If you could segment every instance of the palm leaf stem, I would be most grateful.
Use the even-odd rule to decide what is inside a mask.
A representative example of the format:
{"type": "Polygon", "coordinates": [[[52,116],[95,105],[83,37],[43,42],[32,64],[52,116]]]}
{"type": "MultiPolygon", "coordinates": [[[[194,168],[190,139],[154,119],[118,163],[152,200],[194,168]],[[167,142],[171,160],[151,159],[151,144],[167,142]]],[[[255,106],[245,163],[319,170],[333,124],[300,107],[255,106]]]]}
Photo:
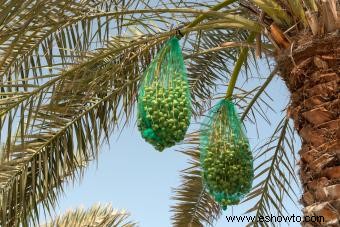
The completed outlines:
{"type": "MultiPolygon", "coordinates": [[[[184,56],[185,61],[187,59],[188,59],[202,55],[226,50],[230,48],[241,47],[246,47],[254,49],[258,48],[256,46],[256,45],[243,42],[228,42],[227,44],[223,43],[219,46],[204,50],[184,56]]],[[[262,47],[265,46],[266,46],[266,49],[262,49],[262,51],[266,52],[269,54],[273,53],[272,52],[271,50],[273,46],[272,45],[263,45],[262,43],[262,47]]]]}
{"type": "Polygon", "coordinates": [[[242,122],[252,107],[254,103],[255,103],[257,99],[262,93],[266,88],[273,78],[277,73],[279,68],[275,67],[261,87],[257,92],[249,103],[244,111],[240,119],[242,122]]]}
{"type": "MultiPolygon", "coordinates": [[[[227,6],[235,2],[237,0],[227,0],[217,4],[211,8],[211,11],[218,11],[218,10],[227,6]]],[[[208,16],[206,15],[201,15],[199,16],[193,21],[188,25],[187,24],[186,28],[190,28],[195,26],[205,19],[208,16]]],[[[187,33],[185,32],[181,34],[183,34],[183,35],[187,33]]]]}
{"type": "MultiPolygon", "coordinates": [[[[227,90],[225,99],[231,99],[233,91],[235,87],[238,76],[241,68],[247,57],[248,52],[249,48],[247,47],[243,47],[240,52],[240,54],[238,58],[231,76],[227,90]]],[[[252,32],[247,39],[247,42],[250,43],[255,39],[256,35],[256,33],[252,32]]]]}
{"type": "MultiPolygon", "coordinates": [[[[286,130],[289,124],[289,118],[285,118],[283,124],[281,128],[281,132],[280,133],[275,151],[271,160],[270,168],[268,172],[268,176],[272,176],[271,175],[275,168],[276,167],[275,162],[277,161],[277,157],[279,154],[280,149],[285,138],[286,130]]],[[[257,204],[263,204],[265,197],[266,194],[265,191],[268,191],[269,186],[270,188],[269,182],[271,178],[269,177],[267,177],[262,188],[263,193],[262,191],[261,197],[257,204]]],[[[258,218],[260,214],[259,212],[256,212],[256,215],[254,220],[258,220],[258,218]]],[[[261,209],[259,208],[256,210],[258,211],[261,209]]]]}

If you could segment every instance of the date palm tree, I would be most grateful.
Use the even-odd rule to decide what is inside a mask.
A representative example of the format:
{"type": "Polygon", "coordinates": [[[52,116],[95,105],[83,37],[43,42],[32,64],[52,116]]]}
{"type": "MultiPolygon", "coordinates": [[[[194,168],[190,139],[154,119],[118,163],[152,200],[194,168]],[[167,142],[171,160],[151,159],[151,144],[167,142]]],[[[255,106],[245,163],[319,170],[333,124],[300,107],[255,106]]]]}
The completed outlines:
{"type": "MultiPolygon", "coordinates": [[[[299,184],[295,171],[294,130],[302,137],[302,147],[299,153],[300,178],[303,189],[302,202],[304,215],[324,215],[325,221],[317,225],[340,225],[339,142],[339,101],[338,90],[340,67],[339,3],[335,0],[247,0],[208,1],[86,0],[73,1],[63,0],[36,1],[0,0],[0,135],[1,153],[0,176],[0,226],[25,226],[39,218],[38,205],[49,211],[55,206],[64,182],[82,178],[84,167],[98,156],[98,148],[110,135],[133,121],[138,85],[142,73],[164,41],[181,32],[184,36],[181,42],[186,61],[193,106],[194,121],[198,121],[211,106],[213,98],[218,98],[221,86],[228,84],[232,87],[255,78],[252,71],[267,60],[270,73],[258,87],[251,89],[237,87],[232,97],[241,110],[241,120],[252,123],[257,128],[257,118],[269,119],[263,108],[268,108],[266,89],[276,75],[280,75],[291,93],[291,100],[286,115],[274,129],[271,137],[257,149],[254,186],[243,202],[254,204],[247,212],[257,216],[268,214],[274,210],[281,214],[286,212],[284,205],[286,196],[295,202],[297,195],[292,184],[299,184]],[[293,118],[294,126],[289,122],[289,118],[293,118]],[[244,71],[245,77],[237,76],[244,71]]],[[[213,223],[221,214],[220,208],[206,191],[200,175],[198,140],[199,132],[190,132],[184,142],[191,148],[181,151],[190,157],[191,166],[182,172],[183,182],[175,191],[174,199],[178,202],[172,208],[174,226],[202,226],[213,223]]],[[[268,224],[255,222],[250,224],[255,226],[268,224]]],[[[301,223],[307,226],[311,223],[301,223]]]]}

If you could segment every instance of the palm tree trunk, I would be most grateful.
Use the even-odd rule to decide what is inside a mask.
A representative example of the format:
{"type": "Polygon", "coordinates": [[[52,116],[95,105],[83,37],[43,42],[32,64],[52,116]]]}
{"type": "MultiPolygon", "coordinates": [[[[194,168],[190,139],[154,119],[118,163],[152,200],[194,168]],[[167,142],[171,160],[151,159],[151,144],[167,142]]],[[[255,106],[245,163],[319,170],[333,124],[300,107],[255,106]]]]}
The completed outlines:
{"type": "Polygon", "coordinates": [[[291,93],[291,104],[287,114],[294,120],[294,124],[302,140],[302,147],[299,152],[300,156],[300,176],[302,185],[304,190],[301,201],[304,207],[303,212],[305,216],[323,216],[325,220],[317,223],[309,222],[302,223],[303,226],[340,226],[340,145],[339,141],[340,135],[340,121],[339,117],[340,107],[339,91],[340,73],[340,35],[338,31],[325,37],[303,37],[293,43],[292,48],[288,48],[285,52],[278,55],[277,60],[281,75],[286,83],[291,93]]]}

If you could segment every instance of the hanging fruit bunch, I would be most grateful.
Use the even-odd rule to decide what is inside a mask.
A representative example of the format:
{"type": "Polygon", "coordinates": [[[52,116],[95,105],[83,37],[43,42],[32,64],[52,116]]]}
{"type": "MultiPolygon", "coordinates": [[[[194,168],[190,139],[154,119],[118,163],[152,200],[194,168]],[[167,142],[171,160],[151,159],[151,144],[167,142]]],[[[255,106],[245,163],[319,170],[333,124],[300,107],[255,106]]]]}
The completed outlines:
{"type": "Polygon", "coordinates": [[[203,180],[209,192],[224,210],[229,205],[238,204],[240,200],[250,191],[254,175],[253,170],[253,160],[248,141],[243,131],[241,123],[237,114],[233,103],[228,100],[223,100],[213,107],[205,121],[202,125],[201,132],[200,141],[202,173],[203,180]]]}
{"type": "Polygon", "coordinates": [[[139,89],[138,100],[138,127],[144,139],[155,147],[159,152],[168,147],[170,147],[183,140],[190,122],[191,114],[190,92],[182,53],[178,40],[175,36],[167,42],[153,60],[144,73],[144,76],[139,89]]]}

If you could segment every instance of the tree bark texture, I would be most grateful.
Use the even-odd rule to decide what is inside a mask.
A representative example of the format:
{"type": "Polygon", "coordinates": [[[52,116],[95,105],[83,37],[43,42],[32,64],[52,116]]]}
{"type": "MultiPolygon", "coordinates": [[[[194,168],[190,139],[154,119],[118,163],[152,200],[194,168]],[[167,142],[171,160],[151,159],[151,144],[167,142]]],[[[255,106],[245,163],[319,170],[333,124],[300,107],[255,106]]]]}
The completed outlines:
{"type": "Polygon", "coordinates": [[[303,212],[304,216],[324,216],[324,222],[305,222],[301,224],[304,226],[340,226],[340,123],[339,115],[340,109],[340,97],[339,93],[340,73],[340,35],[338,31],[323,37],[311,36],[302,36],[291,44],[292,46],[277,56],[277,60],[281,75],[291,93],[291,102],[288,111],[289,116],[293,119],[295,127],[302,140],[302,146],[299,152],[300,156],[300,178],[304,191],[300,202],[304,205],[303,212]]]}

